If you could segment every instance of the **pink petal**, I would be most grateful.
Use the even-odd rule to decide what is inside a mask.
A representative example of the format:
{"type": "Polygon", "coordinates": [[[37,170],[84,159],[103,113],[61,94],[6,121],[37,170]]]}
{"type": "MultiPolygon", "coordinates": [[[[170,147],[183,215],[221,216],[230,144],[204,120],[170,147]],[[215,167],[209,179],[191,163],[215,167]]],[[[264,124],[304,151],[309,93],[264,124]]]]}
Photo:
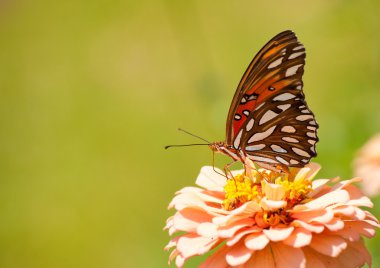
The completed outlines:
{"type": "Polygon", "coordinates": [[[251,258],[246,264],[245,267],[248,268],[276,268],[275,260],[274,259],[269,246],[268,246],[263,249],[255,252],[251,258]]]}
{"type": "Polygon", "coordinates": [[[350,200],[347,204],[355,206],[363,206],[372,208],[373,206],[373,204],[371,200],[361,192],[359,188],[353,185],[348,185],[343,188],[348,192],[350,196],[350,200]]]}
{"type": "Polygon", "coordinates": [[[225,246],[224,246],[220,248],[209,257],[206,260],[206,261],[201,264],[200,264],[198,268],[225,268],[229,267],[229,266],[226,260],[226,255],[230,249],[229,247],[225,246]]]}
{"type": "Polygon", "coordinates": [[[301,249],[291,247],[286,245],[282,243],[272,243],[271,245],[273,253],[275,258],[276,268],[280,268],[299,267],[299,268],[306,267],[306,259],[301,249]]]}
{"type": "Polygon", "coordinates": [[[207,237],[201,237],[194,234],[188,234],[181,236],[178,240],[177,245],[177,249],[185,259],[186,258],[196,255],[200,255],[206,253],[217,244],[221,241],[219,239],[215,239],[207,237]]]}
{"type": "Polygon", "coordinates": [[[251,257],[253,253],[253,251],[245,247],[244,243],[241,243],[231,248],[233,249],[231,249],[226,255],[226,260],[228,264],[232,266],[236,266],[241,265],[247,262],[251,257]]]}
{"type": "Polygon", "coordinates": [[[344,222],[341,220],[337,218],[333,218],[330,222],[326,223],[325,224],[326,227],[331,231],[336,231],[340,230],[344,228],[344,222]]]}
{"type": "Polygon", "coordinates": [[[291,226],[298,227],[302,227],[307,230],[314,233],[320,233],[325,229],[324,226],[317,223],[318,224],[310,224],[300,220],[294,220],[291,224],[291,226]]]}
{"type": "Polygon", "coordinates": [[[257,227],[258,226],[253,226],[246,230],[239,231],[231,238],[226,241],[226,245],[231,246],[235,244],[241,240],[245,235],[253,233],[261,232],[262,229],[257,227]]]}
{"type": "Polygon", "coordinates": [[[291,246],[295,248],[300,248],[310,244],[310,243],[312,239],[312,234],[308,231],[302,228],[296,228],[289,237],[284,240],[283,243],[287,245],[291,246]]]}
{"type": "Polygon", "coordinates": [[[218,232],[218,234],[220,237],[227,238],[234,236],[234,235],[238,230],[252,226],[255,222],[252,218],[244,218],[242,219],[237,221],[232,224],[225,226],[219,227],[218,232]]]}
{"type": "Polygon", "coordinates": [[[245,240],[245,246],[250,249],[253,250],[261,250],[266,247],[270,240],[262,233],[254,233],[252,234],[247,236],[245,240]]]}
{"type": "Polygon", "coordinates": [[[203,167],[202,167],[199,175],[196,181],[196,184],[206,189],[216,191],[223,191],[226,183],[226,178],[223,176],[217,173],[218,172],[222,174],[225,173],[216,167],[215,169],[217,172],[214,171],[213,167],[209,166],[205,166],[203,167]]]}
{"type": "Polygon", "coordinates": [[[338,203],[345,203],[350,200],[348,199],[350,198],[348,192],[344,190],[337,190],[325,194],[305,204],[296,206],[294,208],[295,212],[297,210],[304,210],[308,209],[312,210],[323,209],[331,205],[338,203]]]}
{"type": "Polygon", "coordinates": [[[310,245],[310,247],[319,252],[325,255],[332,256],[330,257],[335,257],[339,255],[344,249],[346,249],[347,245],[346,241],[342,238],[338,236],[330,235],[324,235],[320,234],[318,235],[314,235],[312,241],[310,245]]]}
{"type": "Polygon", "coordinates": [[[299,211],[291,213],[291,217],[293,218],[303,220],[301,221],[312,223],[310,222],[322,223],[326,223],[330,222],[334,217],[334,214],[332,210],[328,209],[324,209],[322,210],[303,211],[299,211]]]}
{"type": "Polygon", "coordinates": [[[290,226],[291,227],[282,228],[274,227],[270,227],[270,229],[264,229],[263,232],[271,241],[275,241],[274,242],[283,240],[290,236],[294,229],[294,227],[290,226]]]}

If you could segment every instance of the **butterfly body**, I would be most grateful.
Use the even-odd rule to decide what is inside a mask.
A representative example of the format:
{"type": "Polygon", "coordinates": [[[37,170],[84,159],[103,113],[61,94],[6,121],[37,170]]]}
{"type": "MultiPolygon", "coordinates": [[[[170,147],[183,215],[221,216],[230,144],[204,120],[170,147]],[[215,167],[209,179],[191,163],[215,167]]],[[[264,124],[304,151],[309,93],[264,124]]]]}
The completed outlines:
{"type": "Polygon", "coordinates": [[[303,46],[292,31],[284,31],[273,38],[262,48],[249,65],[240,82],[236,91],[228,114],[226,128],[226,138],[224,142],[216,142],[209,145],[212,150],[228,155],[235,160],[244,162],[247,158],[263,167],[275,170],[285,170],[289,167],[302,167],[308,163],[312,157],[316,156],[315,145],[318,141],[317,132],[318,127],[313,114],[308,107],[304,97],[302,77],[304,70],[306,52],[303,46]]]}

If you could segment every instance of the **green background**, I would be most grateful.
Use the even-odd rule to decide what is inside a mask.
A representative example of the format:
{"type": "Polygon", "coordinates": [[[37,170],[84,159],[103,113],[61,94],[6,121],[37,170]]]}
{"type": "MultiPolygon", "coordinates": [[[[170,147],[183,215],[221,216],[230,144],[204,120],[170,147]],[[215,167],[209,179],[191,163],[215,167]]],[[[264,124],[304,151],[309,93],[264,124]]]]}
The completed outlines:
{"type": "MultiPolygon", "coordinates": [[[[380,1],[210,1],[103,1],[32,1],[0,1],[0,230],[0,267],[166,267],[168,254],[162,250],[170,237],[163,230],[166,218],[174,212],[166,209],[176,190],[193,184],[201,166],[212,164],[212,153],[208,148],[200,147],[164,150],[165,144],[198,142],[193,138],[175,130],[180,126],[212,141],[224,140],[226,115],[235,89],[251,58],[272,37],[283,30],[293,29],[308,51],[304,79],[307,100],[320,125],[317,161],[324,167],[318,177],[341,176],[345,179],[352,177],[352,161],[356,151],[367,139],[380,130],[379,94],[380,48],[380,1]]],[[[370,241],[371,252],[375,255],[380,239],[370,241]]],[[[198,257],[188,263],[187,267],[195,267],[204,258],[198,257]]],[[[222,166],[225,158],[219,155],[217,165],[222,166]]],[[[375,256],[374,267],[380,267],[380,260],[375,256]]],[[[375,205],[380,205],[380,199],[374,199],[375,205]]],[[[375,209],[375,214],[380,215],[380,208],[375,209]]]]}

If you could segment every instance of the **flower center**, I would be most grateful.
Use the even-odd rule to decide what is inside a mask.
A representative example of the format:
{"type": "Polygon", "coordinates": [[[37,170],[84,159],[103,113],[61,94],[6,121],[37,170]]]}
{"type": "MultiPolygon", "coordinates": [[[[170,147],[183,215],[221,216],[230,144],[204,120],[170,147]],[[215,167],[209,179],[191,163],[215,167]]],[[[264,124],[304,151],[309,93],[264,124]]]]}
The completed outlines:
{"type": "Polygon", "coordinates": [[[253,172],[250,177],[243,173],[239,174],[228,180],[224,188],[225,194],[225,198],[222,205],[225,210],[232,210],[239,207],[249,201],[254,201],[261,205],[264,213],[263,216],[264,216],[263,220],[269,224],[277,222],[284,222],[286,215],[285,211],[304,201],[308,197],[308,193],[312,190],[311,180],[302,177],[296,179],[287,175],[279,174],[275,172],[267,172],[253,172]]]}

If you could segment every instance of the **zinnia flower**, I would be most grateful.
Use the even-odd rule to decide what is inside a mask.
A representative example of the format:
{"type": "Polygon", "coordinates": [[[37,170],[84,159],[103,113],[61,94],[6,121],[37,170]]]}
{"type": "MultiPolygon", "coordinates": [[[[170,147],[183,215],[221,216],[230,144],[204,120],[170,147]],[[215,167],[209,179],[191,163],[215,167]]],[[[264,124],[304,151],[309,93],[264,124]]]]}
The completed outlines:
{"type": "Polygon", "coordinates": [[[362,147],[354,161],[354,171],[355,175],[360,177],[363,179],[362,184],[362,188],[364,193],[370,196],[376,196],[380,191],[380,134],[377,134],[372,138],[362,147]]]}
{"type": "Polygon", "coordinates": [[[336,179],[320,179],[311,181],[321,167],[313,163],[301,169],[291,169],[289,174],[282,174],[262,169],[247,169],[246,173],[242,171],[232,171],[231,178],[227,179],[214,171],[212,167],[203,167],[196,181],[197,187],[186,187],[177,192],[169,206],[176,209],[176,213],[168,219],[166,227],[170,235],[181,232],[166,245],[167,250],[172,249],[169,259],[169,263],[174,260],[177,267],[182,267],[187,259],[193,256],[204,254],[214,249],[213,253],[199,266],[216,268],[223,267],[336,267],[359,267],[365,264],[371,265],[371,257],[363,243],[362,236],[369,238],[375,236],[375,230],[379,225],[378,220],[369,212],[359,207],[372,207],[372,203],[353,183],[361,180],[357,178],[340,182],[336,179]]]}

